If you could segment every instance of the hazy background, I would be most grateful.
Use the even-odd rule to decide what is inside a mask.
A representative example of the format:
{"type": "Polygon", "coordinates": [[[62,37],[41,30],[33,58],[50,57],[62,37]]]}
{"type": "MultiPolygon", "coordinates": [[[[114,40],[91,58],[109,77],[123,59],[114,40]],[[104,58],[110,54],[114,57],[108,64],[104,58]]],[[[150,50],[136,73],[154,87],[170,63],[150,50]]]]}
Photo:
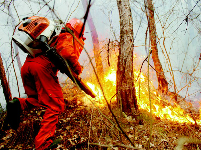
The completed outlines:
{"type": "MultiPolygon", "coordinates": [[[[159,53],[161,63],[162,63],[165,74],[169,83],[169,87],[173,92],[173,82],[170,73],[170,62],[174,74],[178,93],[189,100],[199,102],[200,100],[200,80],[200,66],[199,62],[200,50],[200,23],[201,17],[200,19],[201,2],[193,0],[163,0],[161,1],[153,0],[155,11],[155,19],[157,32],[159,53]],[[186,21],[186,16],[188,16],[188,21],[186,21]]],[[[44,6],[44,2],[40,0],[18,0],[12,1],[9,5],[9,1],[1,1],[0,12],[0,51],[13,97],[19,97],[16,79],[11,62],[11,40],[14,29],[13,27],[19,23],[22,18],[35,15],[39,16],[43,16],[53,20],[56,18],[53,13],[49,10],[47,6],[44,6]]],[[[110,40],[119,40],[119,17],[116,0],[92,0],[92,5],[90,10],[98,35],[100,43],[106,43],[110,40]]],[[[145,35],[147,27],[147,19],[144,11],[144,5],[143,1],[137,0],[130,0],[131,8],[132,9],[134,37],[135,41],[134,43],[135,47],[134,51],[137,55],[136,61],[138,61],[136,69],[139,69],[144,57],[142,57],[147,55],[149,47],[145,43],[145,35]]],[[[82,0],[50,0],[48,4],[53,7],[57,15],[65,22],[70,19],[75,17],[83,20],[85,12],[82,4],[82,0]]],[[[89,29],[88,24],[86,24],[85,33],[85,37],[87,38],[85,46],[91,57],[93,57],[93,47],[90,30],[89,29]]],[[[19,69],[15,58],[14,66],[15,64],[15,70],[18,78],[21,97],[25,96],[21,80],[19,69]]],[[[80,63],[84,65],[88,64],[88,59],[86,53],[83,51],[80,57],[80,63]]],[[[4,97],[2,88],[0,88],[0,102],[4,108],[6,103],[4,97]]],[[[24,63],[26,56],[19,48],[19,53],[22,65],[24,63]]],[[[68,77],[60,75],[59,76],[60,81],[62,82],[68,77]]],[[[143,68],[148,67],[145,64],[143,68]]],[[[85,72],[88,70],[84,70],[83,77],[85,72]]]]}

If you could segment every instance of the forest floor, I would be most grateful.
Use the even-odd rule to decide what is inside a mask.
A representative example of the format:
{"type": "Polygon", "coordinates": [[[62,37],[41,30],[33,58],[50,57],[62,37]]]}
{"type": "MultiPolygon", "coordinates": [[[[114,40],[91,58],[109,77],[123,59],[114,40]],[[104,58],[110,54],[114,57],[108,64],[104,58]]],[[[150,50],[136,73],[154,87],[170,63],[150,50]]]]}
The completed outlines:
{"type": "MultiPolygon", "coordinates": [[[[186,150],[201,149],[201,144],[199,140],[201,140],[201,126],[195,124],[191,124],[172,122],[155,117],[151,119],[146,111],[140,111],[139,120],[134,119],[131,117],[123,116],[119,117],[115,102],[111,105],[114,113],[117,117],[118,125],[107,107],[96,107],[93,105],[86,105],[80,100],[83,95],[81,94],[70,94],[71,98],[66,99],[66,109],[59,117],[59,121],[57,125],[57,129],[55,134],[55,138],[61,138],[62,142],[58,145],[57,149],[101,149],[105,150],[132,149],[147,150],[145,149],[156,150],[171,150],[176,148],[186,150]],[[122,129],[119,128],[118,123],[122,129]]],[[[34,149],[34,138],[36,134],[37,126],[38,128],[42,119],[41,115],[45,111],[41,107],[22,114],[20,126],[16,131],[9,128],[6,130],[0,130],[0,149],[34,149]]],[[[3,114],[0,121],[1,121],[1,128],[5,117],[5,114],[3,114]]],[[[69,98],[69,93],[65,96],[69,98]]]]}

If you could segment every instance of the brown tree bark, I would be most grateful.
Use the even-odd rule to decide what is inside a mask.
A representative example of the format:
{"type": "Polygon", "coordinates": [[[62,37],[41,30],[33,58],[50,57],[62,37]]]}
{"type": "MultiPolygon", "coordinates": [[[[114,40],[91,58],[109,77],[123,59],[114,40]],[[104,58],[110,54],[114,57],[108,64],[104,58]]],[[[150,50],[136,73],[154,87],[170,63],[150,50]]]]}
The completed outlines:
{"type": "MultiPolygon", "coordinates": [[[[104,72],[103,68],[102,59],[100,49],[99,43],[98,36],[93,20],[90,11],[88,14],[87,22],[89,26],[91,33],[93,44],[93,49],[95,61],[96,65],[97,73],[102,76],[103,74],[103,70],[104,72]]],[[[86,11],[87,8],[87,0],[82,0],[83,6],[86,11]]]]}
{"type": "Polygon", "coordinates": [[[145,5],[147,12],[148,13],[147,16],[149,30],[149,34],[151,42],[152,57],[154,64],[158,81],[158,91],[163,94],[166,94],[168,90],[168,83],[165,77],[162,66],[159,59],[158,52],[157,43],[156,38],[157,40],[156,33],[156,29],[154,15],[154,9],[153,5],[152,0],[147,0],[147,3],[145,5]]]}
{"type": "Polygon", "coordinates": [[[7,80],[4,68],[3,63],[1,56],[1,53],[0,56],[0,74],[1,84],[3,88],[4,95],[7,103],[8,102],[11,100],[12,100],[12,96],[11,93],[7,80]]]}
{"type": "Polygon", "coordinates": [[[117,0],[117,4],[119,12],[120,20],[120,37],[119,52],[117,68],[116,90],[117,92],[117,101],[118,101],[123,112],[124,112],[128,115],[134,115],[136,111],[137,109],[138,111],[137,100],[135,90],[134,82],[133,63],[133,52],[134,48],[133,31],[133,23],[130,5],[129,0],[117,0]]]}

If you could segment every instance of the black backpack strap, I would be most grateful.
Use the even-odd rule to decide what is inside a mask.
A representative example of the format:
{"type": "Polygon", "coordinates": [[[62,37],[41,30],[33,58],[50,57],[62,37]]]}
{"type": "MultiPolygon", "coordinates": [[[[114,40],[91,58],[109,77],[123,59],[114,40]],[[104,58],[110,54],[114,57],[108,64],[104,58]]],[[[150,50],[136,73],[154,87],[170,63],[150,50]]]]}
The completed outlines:
{"type": "Polygon", "coordinates": [[[63,28],[61,29],[61,33],[65,33],[66,32],[70,33],[69,30],[73,33],[74,33],[72,29],[71,31],[71,29],[67,27],[68,29],[68,30],[65,28],[63,28]]]}

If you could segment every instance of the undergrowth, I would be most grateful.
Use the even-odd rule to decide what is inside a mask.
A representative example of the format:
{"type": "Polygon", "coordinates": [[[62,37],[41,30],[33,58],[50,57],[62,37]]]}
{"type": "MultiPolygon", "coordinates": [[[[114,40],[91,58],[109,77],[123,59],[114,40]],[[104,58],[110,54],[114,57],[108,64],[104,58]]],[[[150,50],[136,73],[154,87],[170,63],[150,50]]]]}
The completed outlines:
{"type": "MultiPolygon", "coordinates": [[[[129,116],[124,115],[120,115],[120,113],[115,102],[111,103],[112,110],[117,118],[119,123],[126,134],[134,144],[134,148],[132,145],[122,133],[115,122],[107,106],[97,108],[95,105],[82,103],[82,98],[84,94],[74,87],[73,90],[77,90],[77,94],[73,94],[73,92],[65,92],[64,97],[65,97],[66,107],[64,112],[60,114],[55,134],[55,138],[62,138],[62,143],[56,148],[59,149],[128,149],[126,150],[135,149],[173,149],[178,145],[178,141],[181,137],[185,137],[197,139],[201,139],[201,128],[199,125],[173,122],[166,120],[162,120],[158,117],[150,116],[149,112],[144,110],[140,110],[137,120],[129,116]],[[150,137],[150,122],[153,121],[152,133],[150,137]]],[[[26,111],[22,113],[20,126],[17,131],[13,130],[8,127],[5,129],[1,128],[0,135],[0,149],[34,149],[34,139],[40,127],[40,123],[42,119],[42,116],[45,110],[42,108],[36,108],[30,111],[26,111]]],[[[201,145],[198,143],[186,143],[183,149],[200,149],[201,145]]],[[[4,112],[1,118],[0,123],[2,127],[6,112],[4,112]]]]}

